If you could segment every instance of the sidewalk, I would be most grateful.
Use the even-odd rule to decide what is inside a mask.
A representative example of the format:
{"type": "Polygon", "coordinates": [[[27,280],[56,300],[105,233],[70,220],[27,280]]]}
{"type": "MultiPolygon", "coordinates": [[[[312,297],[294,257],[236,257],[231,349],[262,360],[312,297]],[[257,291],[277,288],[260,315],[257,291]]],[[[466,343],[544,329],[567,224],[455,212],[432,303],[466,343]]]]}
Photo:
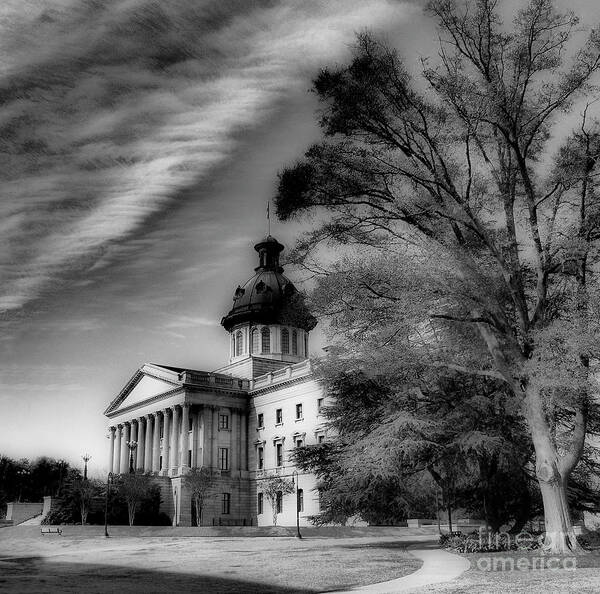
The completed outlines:
{"type": "Polygon", "coordinates": [[[423,561],[422,567],[410,575],[384,582],[363,586],[344,592],[338,592],[334,594],[353,594],[362,593],[391,594],[412,592],[419,587],[451,581],[459,576],[470,567],[470,562],[462,557],[437,548],[425,549],[411,548],[410,553],[423,561]]]}

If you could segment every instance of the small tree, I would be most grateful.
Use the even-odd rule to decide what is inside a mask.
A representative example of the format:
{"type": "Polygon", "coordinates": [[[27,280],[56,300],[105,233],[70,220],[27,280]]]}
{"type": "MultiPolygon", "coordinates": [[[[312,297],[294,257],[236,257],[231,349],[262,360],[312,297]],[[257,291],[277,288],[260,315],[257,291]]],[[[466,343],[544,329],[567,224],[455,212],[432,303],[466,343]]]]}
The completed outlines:
{"type": "Polygon", "coordinates": [[[127,504],[129,524],[132,527],[136,512],[141,501],[146,498],[151,488],[150,480],[148,476],[140,474],[127,474],[122,476],[119,490],[123,496],[127,504]]]}
{"type": "Polygon", "coordinates": [[[283,497],[283,495],[291,493],[294,491],[294,485],[292,481],[276,475],[265,478],[262,484],[262,488],[264,496],[269,502],[272,508],[273,520],[273,525],[277,526],[277,503],[278,497],[283,497]]]}
{"type": "Polygon", "coordinates": [[[196,468],[191,469],[189,473],[185,477],[185,486],[190,489],[191,498],[194,504],[196,519],[196,526],[200,526],[201,522],[203,507],[215,482],[215,476],[207,467],[196,468]]]}
{"type": "Polygon", "coordinates": [[[77,478],[73,480],[71,487],[71,497],[78,503],[82,526],[86,523],[91,504],[93,497],[100,491],[99,486],[96,481],[92,481],[82,478],[77,478]]]}

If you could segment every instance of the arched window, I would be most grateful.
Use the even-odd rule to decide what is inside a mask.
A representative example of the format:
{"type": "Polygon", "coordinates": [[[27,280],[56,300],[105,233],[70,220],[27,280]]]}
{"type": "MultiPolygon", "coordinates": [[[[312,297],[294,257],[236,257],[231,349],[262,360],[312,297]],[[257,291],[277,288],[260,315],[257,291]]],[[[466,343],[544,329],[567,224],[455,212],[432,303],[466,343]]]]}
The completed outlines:
{"type": "Polygon", "coordinates": [[[270,351],[270,329],[267,327],[263,327],[261,331],[262,347],[262,353],[269,353],[270,351]]]}
{"type": "Polygon", "coordinates": [[[283,328],[281,331],[281,344],[282,354],[289,354],[289,332],[287,328],[283,328]]]}
{"type": "Polygon", "coordinates": [[[236,333],[236,338],[235,343],[236,347],[235,354],[237,356],[239,356],[243,354],[243,335],[240,329],[236,333]]]}
{"type": "Polygon", "coordinates": [[[258,353],[260,352],[259,343],[259,333],[258,329],[254,328],[251,333],[251,352],[254,353],[258,353]]]}
{"type": "Polygon", "coordinates": [[[293,329],[292,334],[292,354],[297,356],[298,352],[298,340],[297,331],[293,329]]]}

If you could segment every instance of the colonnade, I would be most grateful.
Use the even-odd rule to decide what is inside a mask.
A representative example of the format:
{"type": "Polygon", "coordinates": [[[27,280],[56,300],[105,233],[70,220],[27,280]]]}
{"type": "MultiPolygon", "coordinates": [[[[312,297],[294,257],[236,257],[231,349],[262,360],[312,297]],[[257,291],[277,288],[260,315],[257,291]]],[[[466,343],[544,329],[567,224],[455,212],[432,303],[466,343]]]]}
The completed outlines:
{"type": "MultiPolygon", "coordinates": [[[[133,455],[133,470],[140,472],[149,472],[166,476],[184,474],[189,467],[205,466],[219,469],[218,450],[220,445],[218,437],[218,416],[220,407],[214,406],[191,407],[189,403],[177,404],[118,424],[109,428],[109,472],[117,474],[127,473],[130,469],[131,457],[133,455]],[[136,442],[135,448],[131,451],[130,446],[132,442],[136,442]]],[[[246,416],[241,410],[229,409],[231,413],[230,421],[231,439],[228,440],[230,469],[247,469],[246,416]]]]}

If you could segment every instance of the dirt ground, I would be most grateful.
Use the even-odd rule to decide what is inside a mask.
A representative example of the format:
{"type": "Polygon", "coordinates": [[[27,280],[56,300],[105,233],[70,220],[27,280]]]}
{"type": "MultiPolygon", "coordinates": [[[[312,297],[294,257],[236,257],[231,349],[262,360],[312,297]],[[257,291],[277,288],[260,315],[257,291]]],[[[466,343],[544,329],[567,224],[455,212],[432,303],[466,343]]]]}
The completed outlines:
{"type": "Polygon", "coordinates": [[[17,529],[0,530],[0,591],[23,594],[48,592],[133,593],[183,592],[265,594],[277,592],[294,593],[334,591],[396,578],[416,571],[421,564],[405,550],[411,540],[372,538],[308,538],[301,540],[285,537],[239,538],[217,537],[141,537],[116,536],[106,539],[101,536],[42,535],[38,533],[19,534],[17,529]]]}

